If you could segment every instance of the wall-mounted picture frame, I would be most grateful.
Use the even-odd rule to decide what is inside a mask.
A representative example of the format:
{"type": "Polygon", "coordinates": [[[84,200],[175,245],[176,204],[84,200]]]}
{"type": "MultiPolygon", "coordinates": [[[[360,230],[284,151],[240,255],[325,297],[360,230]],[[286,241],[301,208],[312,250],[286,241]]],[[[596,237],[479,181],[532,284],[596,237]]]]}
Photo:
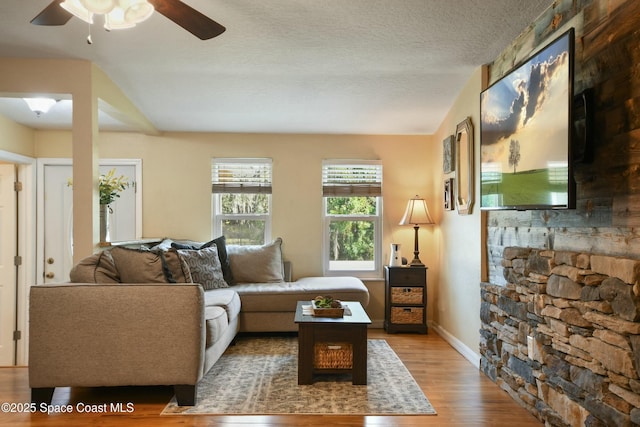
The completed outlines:
{"type": "Polygon", "coordinates": [[[454,209],[453,190],[453,182],[454,178],[448,178],[444,180],[444,209],[450,211],[454,209]]]}
{"type": "Polygon", "coordinates": [[[456,128],[455,144],[456,174],[455,202],[459,215],[471,215],[474,201],[474,132],[471,117],[467,117],[466,119],[458,124],[456,128]]]}
{"type": "Polygon", "coordinates": [[[455,146],[455,138],[453,134],[443,140],[443,171],[445,174],[453,172],[455,169],[455,164],[454,160],[455,158],[454,154],[455,146]]]}

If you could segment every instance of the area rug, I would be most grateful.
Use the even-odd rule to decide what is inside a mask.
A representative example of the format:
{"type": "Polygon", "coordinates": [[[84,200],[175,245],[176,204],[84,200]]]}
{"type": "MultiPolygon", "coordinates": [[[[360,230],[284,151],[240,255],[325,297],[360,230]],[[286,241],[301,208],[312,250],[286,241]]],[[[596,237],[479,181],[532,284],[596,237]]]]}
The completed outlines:
{"type": "Polygon", "coordinates": [[[240,337],[237,343],[229,347],[222,357],[198,384],[196,406],[178,407],[174,398],[163,410],[162,415],[192,414],[234,414],[241,415],[298,414],[404,415],[434,415],[436,412],[405,366],[385,340],[368,340],[368,385],[351,385],[350,375],[327,375],[317,376],[313,385],[297,385],[297,337],[270,337],[240,337]]]}

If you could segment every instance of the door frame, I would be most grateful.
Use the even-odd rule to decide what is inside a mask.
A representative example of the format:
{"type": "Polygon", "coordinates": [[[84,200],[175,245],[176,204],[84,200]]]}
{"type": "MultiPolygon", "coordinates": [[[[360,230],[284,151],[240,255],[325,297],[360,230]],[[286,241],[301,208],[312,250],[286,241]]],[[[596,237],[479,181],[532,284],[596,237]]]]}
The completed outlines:
{"type": "Polygon", "coordinates": [[[30,286],[36,283],[36,191],[35,187],[36,179],[36,159],[7,151],[0,150],[0,160],[17,165],[17,179],[23,184],[22,191],[18,192],[18,255],[22,260],[21,268],[18,268],[17,277],[16,307],[17,311],[17,330],[21,331],[21,339],[16,342],[16,365],[28,365],[28,299],[30,286]]]}
{"type": "MultiPolygon", "coordinates": [[[[44,170],[45,166],[72,166],[73,162],[71,158],[37,158],[37,197],[38,202],[37,211],[37,222],[36,231],[38,238],[36,252],[36,276],[39,284],[44,283],[45,265],[44,258],[44,170]]],[[[115,159],[101,158],[98,165],[117,166],[135,166],[135,199],[136,207],[135,230],[136,239],[141,239],[142,235],[142,159],[115,159]]]]}

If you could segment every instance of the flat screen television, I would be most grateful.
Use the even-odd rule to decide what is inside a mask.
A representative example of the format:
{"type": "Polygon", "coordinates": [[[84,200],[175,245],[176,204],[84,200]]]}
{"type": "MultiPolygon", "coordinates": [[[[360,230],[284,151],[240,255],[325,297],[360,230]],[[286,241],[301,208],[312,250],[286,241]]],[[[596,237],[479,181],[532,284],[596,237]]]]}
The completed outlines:
{"type": "Polygon", "coordinates": [[[480,148],[481,208],[522,210],[535,209],[575,209],[575,184],[572,171],[571,151],[573,130],[572,117],[573,91],[574,31],[573,27],[558,37],[481,93],[481,137],[480,148]]]}

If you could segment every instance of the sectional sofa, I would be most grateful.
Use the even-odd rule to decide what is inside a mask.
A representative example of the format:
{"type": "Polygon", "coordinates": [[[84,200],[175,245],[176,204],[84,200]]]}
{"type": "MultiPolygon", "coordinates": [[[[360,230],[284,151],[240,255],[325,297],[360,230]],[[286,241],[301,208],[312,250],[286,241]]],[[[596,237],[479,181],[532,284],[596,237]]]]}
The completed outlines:
{"type": "Polygon", "coordinates": [[[256,332],[297,331],[294,316],[297,300],[312,300],[316,295],[330,295],[343,301],[359,301],[365,308],[369,301],[368,289],[355,277],[306,277],[292,282],[290,264],[283,260],[281,238],[262,246],[228,246],[222,237],[205,243],[165,239],[157,244],[135,248],[117,247],[96,253],[73,266],[70,283],[32,286],[30,292],[30,312],[29,377],[33,403],[51,402],[55,387],[83,387],[157,385],[173,385],[178,405],[194,405],[196,400],[196,384],[221,356],[238,332],[256,332]]]}

